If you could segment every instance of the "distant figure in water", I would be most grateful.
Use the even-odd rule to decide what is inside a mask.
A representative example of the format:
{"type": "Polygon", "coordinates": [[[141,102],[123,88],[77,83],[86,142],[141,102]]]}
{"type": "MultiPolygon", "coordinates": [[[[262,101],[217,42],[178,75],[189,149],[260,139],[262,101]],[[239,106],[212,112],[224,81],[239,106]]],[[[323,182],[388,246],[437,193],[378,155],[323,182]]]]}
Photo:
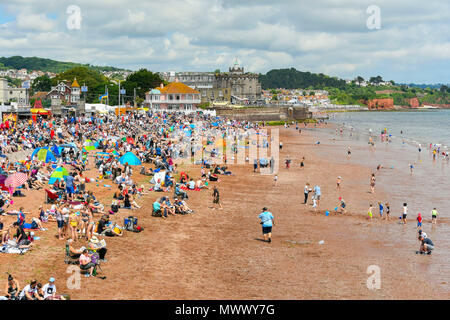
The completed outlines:
{"type": "Polygon", "coordinates": [[[421,148],[421,144],[419,144],[418,149],[418,150],[420,153],[422,149],[421,148]]]}
{"type": "Polygon", "coordinates": [[[348,146],[347,155],[349,159],[351,156],[351,148],[352,147],[348,146]]]}
{"type": "Polygon", "coordinates": [[[401,136],[403,133],[402,129],[400,132],[401,136]]]}
{"type": "Polygon", "coordinates": [[[414,167],[411,163],[410,165],[409,163],[410,173],[413,174],[413,171],[414,167]]]}

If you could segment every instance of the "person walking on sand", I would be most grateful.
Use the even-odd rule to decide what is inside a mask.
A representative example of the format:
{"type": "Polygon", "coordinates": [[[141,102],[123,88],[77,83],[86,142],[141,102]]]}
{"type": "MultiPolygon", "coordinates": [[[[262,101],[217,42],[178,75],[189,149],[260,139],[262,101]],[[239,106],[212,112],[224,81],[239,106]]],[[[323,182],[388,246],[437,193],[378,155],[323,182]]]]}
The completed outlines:
{"type": "Polygon", "coordinates": [[[347,153],[347,157],[350,158],[351,156],[351,148],[352,147],[348,146],[347,153]]]}
{"type": "Polygon", "coordinates": [[[385,203],[386,213],[385,218],[388,222],[390,219],[390,206],[388,202],[385,203]]]}
{"type": "Polygon", "coordinates": [[[310,191],[312,191],[310,187],[310,184],[308,183],[307,182],[304,188],[304,204],[307,204],[308,196],[310,191]]]}
{"type": "Polygon", "coordinates": [[[379,211],[380,219],[383,219],[383,215],[384,207],[382,203],[383,202],[378,202],[379,207],[379,211]]]}
{"type": "Polygon", "coordinates": [[[300,164],[300,168],[302,168],[303,170],[304,166],[305,157],[302,157],[301,163],[300,164]]]}
{"type": "Polygon", "coordinates": [[[262,230],[264,241],[271,243],[272,229],[272,228],[274,224],[274,218],[271,212],[268,211],[267,207],[263,207],[265,208],[262,208],[262,212],[257,217],[261,220],[260,223],[262,226],[262,230]]]}
{"type": "Polygon", "coordinates": [[[288,156],[285,160],[286,169],[289,169],[290,167],[291,160],[289,156],[288,154],[288,156]]]}
{"type": "Polygon", "coordinates": [[[340,190],[340,185],[342,180],[341,176],[338,176],[336,184],[337,184],[337,190],[340,190]]]}
{"type": "Polygon", "coordinates": [[[375,191],[375,184],[376,180],[375,175],[373,172],[370,180],[370,183],[371,193],[374,193],[375,191]]]}
{"type": "Polygon", "coordinates": [[[439,214],[437,210],[435,209],[437,208],[433,208],[432,212],[431,210],[432,220],[432,224],[436,224],[437,218],[437,217],[439,214]]]}
{"type": "Polygon", "coordinates": [[[373,208],[372,204],[369,205],[368,214],[368,219],[371,220],[372,220],[373,216],[372,210],[373,208]]]}
{"type": "Polygon", "coordinates": [[[407,211],[408,213],[407,203],[403,203],[403,212],[402,219],[404,224],[408,223],[407,222],[407,211]]]}
{"type": "Polygon", "coordinates": [[[276,174],[274,177],[274,181],[273,186],[277,186],[277,183],[278,177],[276,174]]]}
{"type": "Polygon", "coordinates": [[[215,209],[215,205],[217,204],[219,205],[219,209],[222,210],[223,208],[220,202],[220,198],[219,191],[217,187],[218,186],[214,186],[213,192],[212,197],[213,195],[213,210],[215,209]]]}
{"type": "Polygon", "coordinates": [[[414,174],[413,173],[414,166],[411,164],[409,164],[410,172],[410,174],[414,174]]]}

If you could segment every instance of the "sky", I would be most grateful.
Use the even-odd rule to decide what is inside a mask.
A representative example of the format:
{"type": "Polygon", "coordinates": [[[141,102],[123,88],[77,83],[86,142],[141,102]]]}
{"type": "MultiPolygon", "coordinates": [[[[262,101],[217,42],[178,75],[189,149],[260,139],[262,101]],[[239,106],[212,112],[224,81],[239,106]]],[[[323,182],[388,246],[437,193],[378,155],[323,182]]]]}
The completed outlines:
{"type": "Polygon", "coordinates": [[[246,71],[264,73],[272,69],[291,68],[350,79],[360,76],[367,78],[379,75],[384,79],[404,83],[450,83],[450,0],[316,0],[312,1],[292,0],[145,0],[0,0],[0,56],[36,56],[58,60],[134,69],[145,68],[154,71],[227,71],[236,59],[246,71]]]}

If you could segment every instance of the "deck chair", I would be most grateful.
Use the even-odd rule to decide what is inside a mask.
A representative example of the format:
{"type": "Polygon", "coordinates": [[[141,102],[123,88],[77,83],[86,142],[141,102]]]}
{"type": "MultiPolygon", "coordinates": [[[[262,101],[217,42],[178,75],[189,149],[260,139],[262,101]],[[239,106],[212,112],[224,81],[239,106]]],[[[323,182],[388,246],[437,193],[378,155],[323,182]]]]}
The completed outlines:
{"type": "Polygon", "coordinates": [[[65,250],[66,253],[64,262],[67,264],[79,265],[79,262],[78,258],[75,258],[70,255],[69,247],[70,246],[66,245],[65,250]]]}
{"type": "Polygon", "coordinates": [[[59,197],[57,193],[55,192],[50,191],[49,189],[45,189],[46,195],[46,200],[45,198],[46,203],[55,203],[59,197]]]}

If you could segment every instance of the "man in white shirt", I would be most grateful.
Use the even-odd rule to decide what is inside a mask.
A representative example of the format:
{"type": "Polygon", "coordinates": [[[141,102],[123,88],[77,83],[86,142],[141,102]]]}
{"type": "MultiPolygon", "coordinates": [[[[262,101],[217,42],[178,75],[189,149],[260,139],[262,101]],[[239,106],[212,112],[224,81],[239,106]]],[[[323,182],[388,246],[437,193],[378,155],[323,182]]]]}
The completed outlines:
{"type": "Polygon", "coordinates": [[[37,282],[36,280],[32,280],[31,283],[24,287],[19,296],[19,300],[35,300],[35,295],[37,292],[37,282]]]}

